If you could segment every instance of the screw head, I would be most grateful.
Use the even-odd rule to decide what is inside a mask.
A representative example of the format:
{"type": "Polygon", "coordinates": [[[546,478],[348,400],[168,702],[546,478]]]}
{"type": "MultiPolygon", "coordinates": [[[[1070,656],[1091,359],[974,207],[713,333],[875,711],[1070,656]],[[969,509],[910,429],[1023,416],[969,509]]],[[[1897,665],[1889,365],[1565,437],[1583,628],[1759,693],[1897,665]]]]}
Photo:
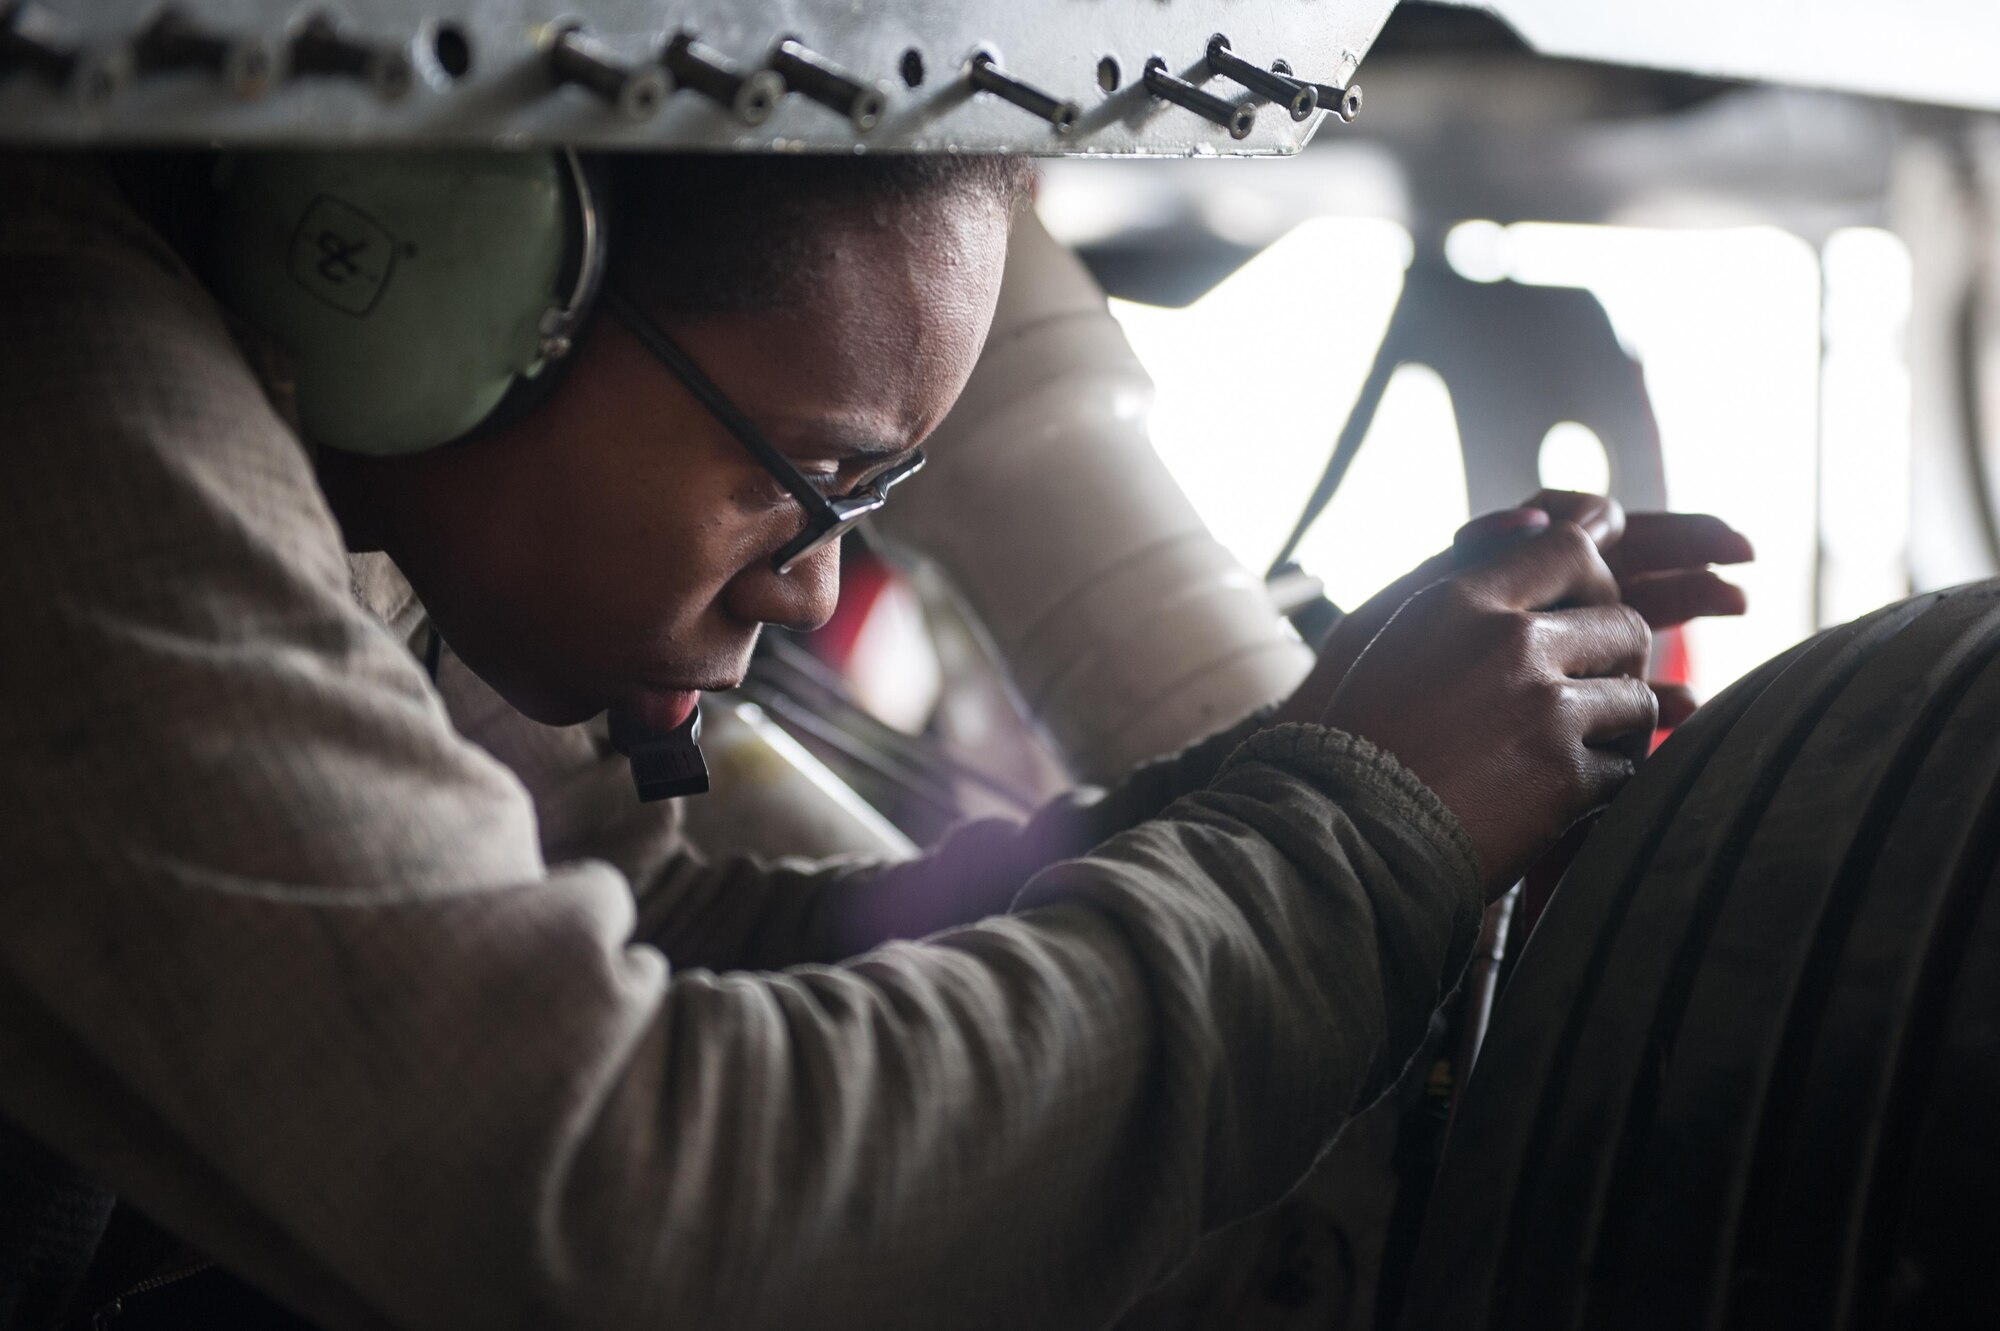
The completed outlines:
{"type": "Polygon", "coordinates": [[[263,97],[269,90],[277,65],[277,59],[270,45],[261,39],[251,38],[233,44],[227,52],[222,73],[223,82],[233,95],[247,101],[263,97]]]}
{"type": "Polygon", "coordinates": [[[633,73],[624,83],[617,100],[618,113],[626,120],[636,122],[647,120],[655,114],[668,94],[667,80],[663,72],[653,67],[633,73]]]}
{"type": "Polygon", "coordinates": [[[744,78],[737,92],[732,109],[742,123],[753,126],[762,124],[772,115],[785,91],[782,78],[770,70],[759,70],[744,78]]]}
{"type": "Polygon", "coordinates": [[[857,95],[850,109],[850,119],[858,132],[871,131],[879,121],[884,109],[886,100],[880,92],[871,89],[857,95]]]}
{"type": "Polygon", "coordinates": [[[134,54],[129,47],[122,44],[84,53],[77,61],[71,74],[71,92],[77,101],[89,106],[99,106],[110,101],[131,82],[136,66],[134,54]]]}

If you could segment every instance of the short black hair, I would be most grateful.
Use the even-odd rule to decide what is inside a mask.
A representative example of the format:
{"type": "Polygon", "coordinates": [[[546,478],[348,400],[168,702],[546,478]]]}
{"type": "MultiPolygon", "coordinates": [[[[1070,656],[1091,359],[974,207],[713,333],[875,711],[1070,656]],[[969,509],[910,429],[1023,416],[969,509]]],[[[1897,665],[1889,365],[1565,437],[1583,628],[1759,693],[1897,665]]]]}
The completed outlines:
{"type": "Polygon", "coordinates": [[[612,266],[618,279],[668,313],[687,315],[762,311],[782,307],[810,288],[830,220],[889,228],[906,222],[911,203],[964,191],[988,195],[1010,213],[1027,202],[1033,173],[1024,157],[992,154],[966,155],[643,154],[600,155],[593,166],[608,183],[612,266]]]}

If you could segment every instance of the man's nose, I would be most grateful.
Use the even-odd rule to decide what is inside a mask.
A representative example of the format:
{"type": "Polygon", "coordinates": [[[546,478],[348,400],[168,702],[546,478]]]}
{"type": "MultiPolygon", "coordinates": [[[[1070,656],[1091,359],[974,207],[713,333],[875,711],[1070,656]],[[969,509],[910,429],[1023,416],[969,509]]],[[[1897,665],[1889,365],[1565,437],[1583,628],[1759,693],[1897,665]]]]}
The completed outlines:
{"type": "Polygon", "coordinates": [[[839,547],[837,542],[796,562],[787,574],[777,574],[766,560],[744,571],[731,586],[731,610],[740,618],[800,632],[820,628],[832,615],[839,597],[839,547]]]}

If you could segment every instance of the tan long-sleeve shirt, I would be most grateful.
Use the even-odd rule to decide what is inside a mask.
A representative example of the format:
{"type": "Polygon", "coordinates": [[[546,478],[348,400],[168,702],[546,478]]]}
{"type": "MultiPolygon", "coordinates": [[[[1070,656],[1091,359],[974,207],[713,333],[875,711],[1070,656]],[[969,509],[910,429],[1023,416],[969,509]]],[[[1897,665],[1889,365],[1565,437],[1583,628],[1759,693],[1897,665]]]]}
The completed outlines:
{"type": "Polygon", "coordinates": [[[398,635],[393,577],[347,558],[304,451],[273,412],[202,290],[85,163],[0,157],[0,1056],[0,1113],[327,1327],[1095,1327],[1169,1271],[1204,1231],[1274,1201],[1403,1063],[1466,954],[1479,916],[1476,865],[1462,831],[1427,789],[1367,744],[1319,727],[1281,726],[1150,769],[1095,811],[1053,807],[1025,829],[981,823],[906,867],[826,873],[701,864],[679,847],[670,817],[633,808],[623,772],[587,731],[532,727],[450,662],[435,688],[398,635]]]}

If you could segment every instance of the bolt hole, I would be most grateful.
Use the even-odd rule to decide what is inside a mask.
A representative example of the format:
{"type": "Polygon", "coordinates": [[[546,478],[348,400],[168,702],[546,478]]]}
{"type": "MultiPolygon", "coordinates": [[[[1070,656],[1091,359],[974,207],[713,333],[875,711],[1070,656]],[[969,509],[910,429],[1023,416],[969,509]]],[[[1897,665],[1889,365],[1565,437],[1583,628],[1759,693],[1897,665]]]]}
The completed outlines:
{"type": "Polygon", "coordinates": [[[1097,82],[1102,91],[1106,93],[1115,92],[1122,84],[1122,68],[1115,57],[1106,54],[1097,64],[1097,82]]]}
{"type": "Polygon", "coordinates": [[[908,49],[902,54],[899,64],[900,75],[906,87],[915,88],[922,84],[926,74],[924,61],[920,51],[913,47],[908,49]]]}
{"type": "Polygon", "coordinates": [[[438,24],[433,35],[432,51],[438,67],[453,80],[465,77],[472,69],[473,55],[471,40],[460,24],[447,21],[438,24]]]}

